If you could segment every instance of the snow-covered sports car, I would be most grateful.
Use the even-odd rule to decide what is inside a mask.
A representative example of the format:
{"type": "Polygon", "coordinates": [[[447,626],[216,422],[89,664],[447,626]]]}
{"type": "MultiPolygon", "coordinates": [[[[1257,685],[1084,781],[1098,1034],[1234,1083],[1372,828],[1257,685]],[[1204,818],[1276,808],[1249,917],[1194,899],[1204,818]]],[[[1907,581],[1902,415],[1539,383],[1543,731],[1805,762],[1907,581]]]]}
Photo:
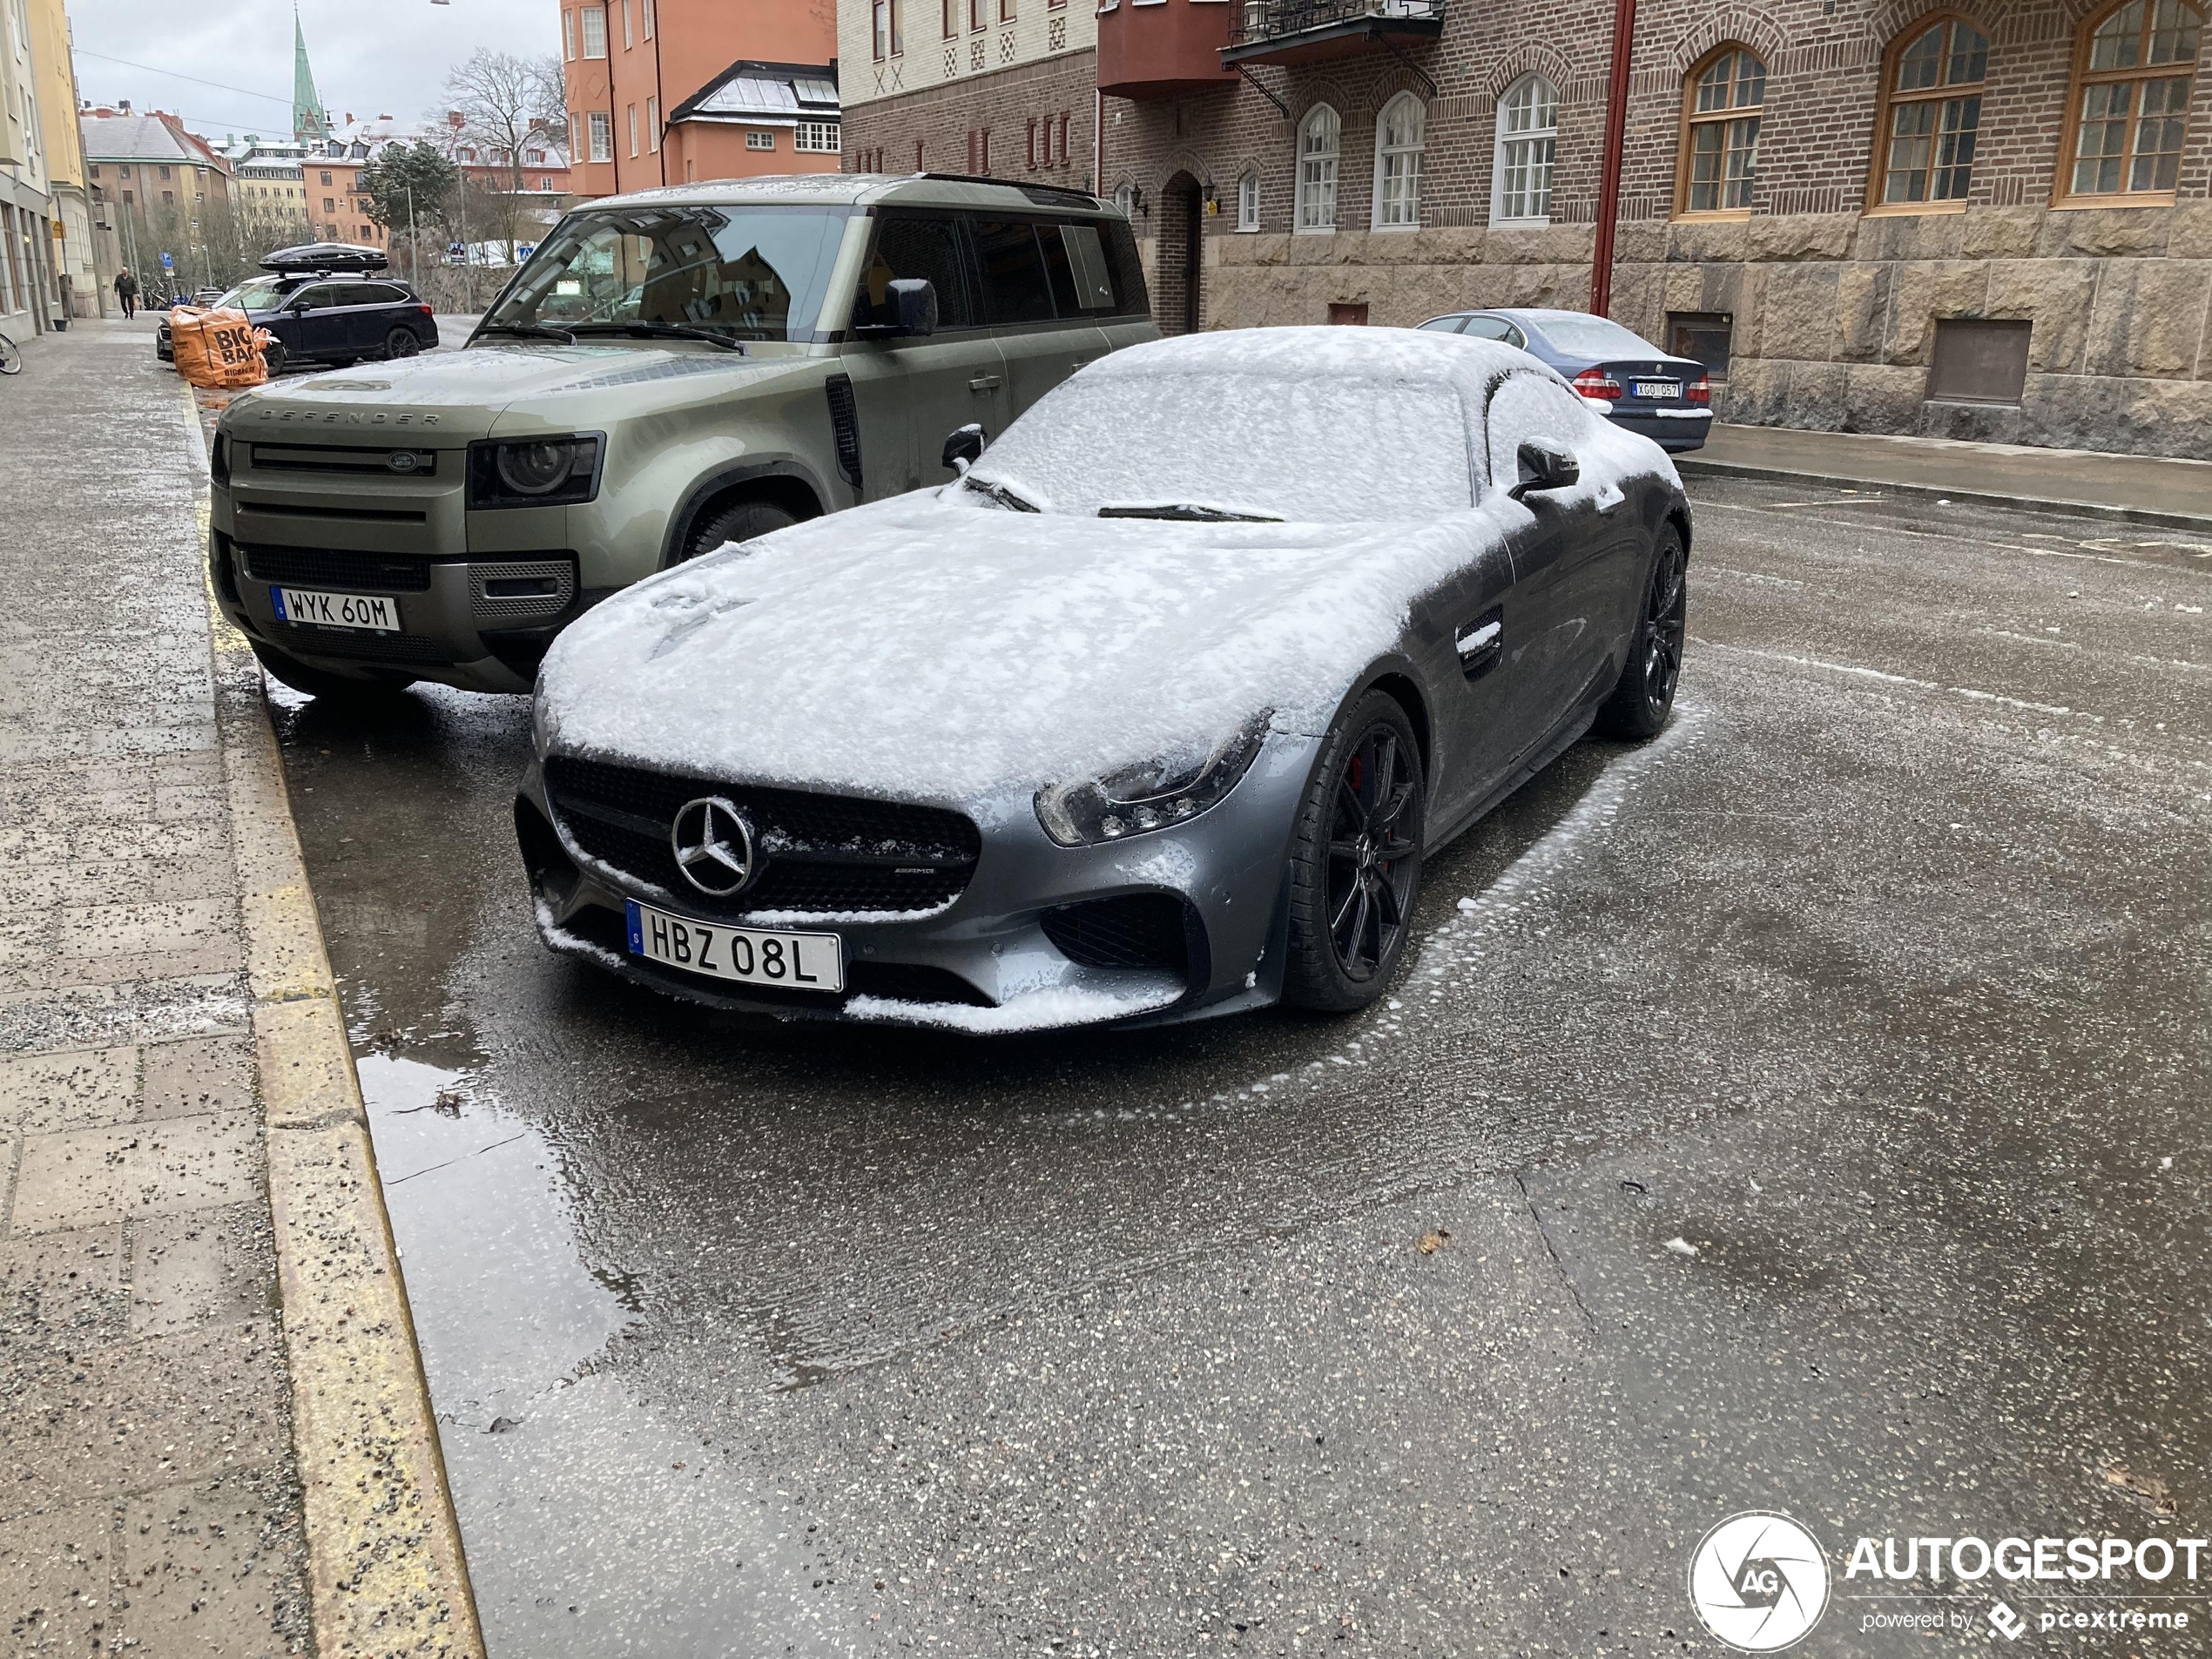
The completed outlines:
{"type": "Polygon", "coordinates": [[[1213,333],[1136,347],[1099,360],[1042,399],[950,484],[800,524],[672,568],[602,604],[563,633],[543,664],[516,824],[545,942],[681,996],[753,1011],[995,1029],[1187,1019],[1271,1003],[1347,1011],[1379,995],[1404,950],[1423,860],[1590,728],[1646,738],[1668,719],[1682,657],[1689,513],[1672,465],[1655,445],[1594,416],[1555,372],[1504,344],[1409,331],[1339,327],[1213,333]]]}

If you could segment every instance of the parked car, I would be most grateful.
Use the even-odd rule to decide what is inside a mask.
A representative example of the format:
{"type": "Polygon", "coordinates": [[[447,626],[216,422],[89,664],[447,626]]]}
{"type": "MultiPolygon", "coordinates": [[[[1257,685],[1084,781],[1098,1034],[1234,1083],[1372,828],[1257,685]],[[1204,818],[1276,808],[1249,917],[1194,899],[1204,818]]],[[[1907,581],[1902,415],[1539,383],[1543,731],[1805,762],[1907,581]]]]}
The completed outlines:
{"type": "Polygon", "coordinates": [[[276,678],[312,694],[343,694],[431,678],[479,691],[527,691],[547,645],[563,625],[610,593],[701,551],[946,477],[944,442],[958,428],[995,434],[1068,375],[1116,347],[1156,337],[1133,236],[1123,215],[1076,192],[983,181],[819,174],[702,185],[595,201],[569,215],[495,300],[463,351],[269,386],[231,403],[215,439],[211,557],[219,600],[276,678]]]}
{"type": "Polygon", "coordinates": [[[1501,308],[1453,313],[1420,324],[1426,330],[1498,341],[1527,351],[1563,374],[1588,404],[1615,424],[1651,438],[1667,450],[1682,453],[1703,447],[1711,424],[1710,387],[1704,365],[1667,354],[1617,323],[1584,312],[1531,308],[1501,308]]]}
{"type": "MultiPolygon", "coordinates": [[[[280,250],[263,260],[264,273],[206,300],[206,306],[241,310],[274,337],[264,360],[272,376],[286,368],[318,363],[343,367],[367,359],[409,358],[440,343],[432,309],[407,282],[382,274],[387,257],[376,249],[327,243],[280,250]]],[[[156,327],[156,351],[161,360],[174,361],[169,326],[165,320],[156,327]]]]}
{"type": "Polygon", "coordinates": [[[1551,370],[1500,344],[1398,331],[1312,327],[1204,334],[1130,348],[1084,369],[1016,421],[958,482],[729,547],[608,601],[565,632],[543,665],[516,822],[545,943],[690,1001],[788,1016],[902,1022],[997,1031],[1109,1021],[1174,1022],[1281,1001],[1348,1011],[1381,995],[1406,945],[1424,860],[1588,730],[1649,738],[1669,719],[1683,651],[1690,509],[1662,452],[1602,421],[1551,370]]]}

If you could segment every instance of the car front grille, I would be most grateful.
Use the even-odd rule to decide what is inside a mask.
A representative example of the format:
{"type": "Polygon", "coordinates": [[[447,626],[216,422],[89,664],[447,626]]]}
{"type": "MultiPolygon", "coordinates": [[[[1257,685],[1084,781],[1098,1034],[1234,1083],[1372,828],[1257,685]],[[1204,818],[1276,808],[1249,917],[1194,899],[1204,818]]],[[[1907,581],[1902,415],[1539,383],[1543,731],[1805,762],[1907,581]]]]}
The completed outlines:
{"type": "Polygon", "coordinates": [[[732,784],[556,756],[545,763],[545,786],[557,819],[576,846],[591,858],[707,915],[740,915],[762,911],[907,913],[937,909],[965,891],[981,852],[981,837],[973,822],[956,812],[907,804],[732,784]],[[686,802],[703,796],[726,798],[747,818],[764,865],[752,884],[732,900],[715,900],[696,892],[679,873],[669,837],[674,817],[686,802]]]}
{"type": "Polygon", "coordinates": [[[1042,929],[1055,947],[1076,963],[1092,968],[1158,970],[1184,975],[1189,963],[1188,931],[1184,900],[1171,894],[1154,893],[1123,895],[1045,910],[1040,920],[1042,929]]]}
{"type": "Polygon", "coordinates": [[[329,587],[348,591],[393,593],[428,591],[431,583],[430,563],[423,558],[354,550],[241,544],[239,549],[247,579],[307,587],[329,587]]]}

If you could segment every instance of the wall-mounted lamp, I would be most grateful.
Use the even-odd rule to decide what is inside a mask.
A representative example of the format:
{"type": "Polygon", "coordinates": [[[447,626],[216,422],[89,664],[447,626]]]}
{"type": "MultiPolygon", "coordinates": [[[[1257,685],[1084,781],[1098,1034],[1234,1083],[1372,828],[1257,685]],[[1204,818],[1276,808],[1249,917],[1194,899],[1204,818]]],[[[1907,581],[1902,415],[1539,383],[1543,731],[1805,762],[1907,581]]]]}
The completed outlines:
{"type": "Polygon", "coordinates": [[[1201,187],[1205,213],[1209,216],[1218,216],[1222,209],[1216,185],[1212,179],[1209,178],[1201,187]]]}
{"type": "Polygon", "coordinates": [[[1150,207],[1141,187],[1132,185],[1130,191],[1130,208],[1133,212],[1143,214],[1149,219],[1150,207]]]}

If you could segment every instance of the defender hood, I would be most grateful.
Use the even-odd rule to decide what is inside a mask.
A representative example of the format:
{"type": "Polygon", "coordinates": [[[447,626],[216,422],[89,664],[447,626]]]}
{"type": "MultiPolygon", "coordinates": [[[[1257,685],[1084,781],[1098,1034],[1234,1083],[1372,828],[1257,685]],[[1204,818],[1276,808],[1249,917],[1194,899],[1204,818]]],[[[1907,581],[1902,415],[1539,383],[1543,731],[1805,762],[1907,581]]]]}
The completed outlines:
{"type": "Polygon", "coordinates": [[[789,356],[744,357],[711,347],[690,349],[630,343],[587,344],[492,345],[378,362],[273,381],[234,401],[225,419],[244,435],[257,435],[276,421],[340,426],[426,426],[465,435],[484,435],[498,416],[521,403],[648,381],[696,381],[702,391],[789,370],[797,360],[789,356]]]}
{"type": "Polygon", "coordinates": [[[1484,548],[1504,558],[1504,534],[1527,509],[1500,496],[1464,512],[1412,523],[1190,523],[1015,513],[980,506],[974,492],[950,487],[819,519],[677,568],[610,599],[564,631],[541,669],[536,718],[542,751],[632,762],[659,770],[965,806],[989,816],[994,798],[1009,806],[1041,785],[1092,777],[1153,757],[1204,752],[1264,710],[1281,731],[1320,732],[1355,678],[1398,644],[1414,598],[1484,548]]]}

